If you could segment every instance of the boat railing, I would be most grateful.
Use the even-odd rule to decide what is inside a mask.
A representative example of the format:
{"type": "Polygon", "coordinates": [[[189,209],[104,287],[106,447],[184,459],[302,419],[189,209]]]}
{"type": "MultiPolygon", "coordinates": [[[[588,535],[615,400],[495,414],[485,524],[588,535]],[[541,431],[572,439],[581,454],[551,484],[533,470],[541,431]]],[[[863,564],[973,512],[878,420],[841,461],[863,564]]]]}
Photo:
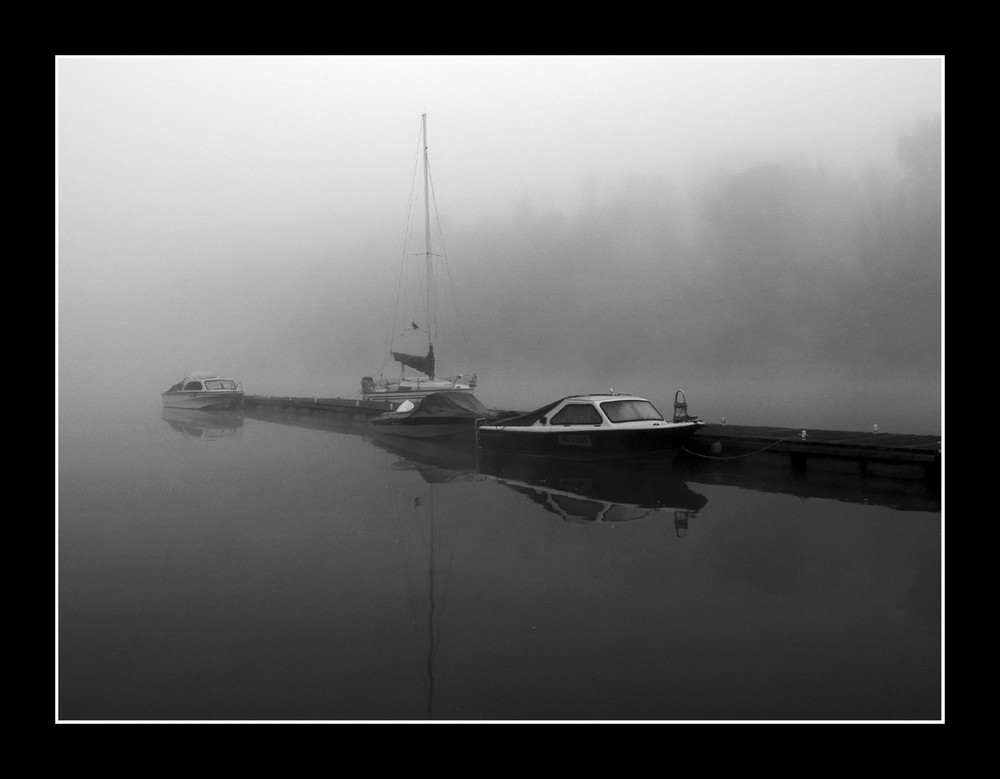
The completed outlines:
{"type": "Polygon", "coordinates": [[[680,388],[675,392],[675,396],[673,406],[673,422],[682,422],[688,420],[688,415],[686,399],[684,392],[680,388]]]}

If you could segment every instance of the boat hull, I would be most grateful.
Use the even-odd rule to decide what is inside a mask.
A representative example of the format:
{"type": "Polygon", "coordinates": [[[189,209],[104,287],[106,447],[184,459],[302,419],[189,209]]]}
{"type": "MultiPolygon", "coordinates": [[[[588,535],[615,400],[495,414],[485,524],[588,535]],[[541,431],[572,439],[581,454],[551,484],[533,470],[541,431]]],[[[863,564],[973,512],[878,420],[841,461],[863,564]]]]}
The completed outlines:
{"type": "Polygon", "coordinates": [[[571,457],[619,457],[655,454],[662,455],[677,454],[687,438],[704,424],[699,422],[669,424],[652,427],[621,429],[611,429],[569,425],[565,428],[507,427],[500,425],[481,426],[477,431],[478,447],[485,450],[571,457]]]}
{"type": "Polygon", "coordinates": [[[161,395],[164,408],[201,410],[208,409],[231,409],[241,407],[244,395],[242,391],[181,391],[165,392],[161,395]]]}

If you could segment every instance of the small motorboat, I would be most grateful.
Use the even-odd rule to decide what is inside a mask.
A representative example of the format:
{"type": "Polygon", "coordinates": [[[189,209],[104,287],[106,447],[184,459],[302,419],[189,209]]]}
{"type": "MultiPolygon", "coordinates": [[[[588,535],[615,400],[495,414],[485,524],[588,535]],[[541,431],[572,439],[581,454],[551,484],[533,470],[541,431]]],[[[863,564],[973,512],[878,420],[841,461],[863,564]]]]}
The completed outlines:
{"type": "Polygon", "coordinates": [[[196,372],[188,376],[162,393],[163,406],[167,408],[190,409],[219,409],[236,408],[242,405],[244,394],[240,383],[231,378],[221,376],[214,372],[196,372]]]}
{"type": "Polygon", "coordinates": [[[566,397],[532,412],[479,425],[476,430],[478,445],[480,449],[571,457],[628,456],[678,452],[684,440],[706,423],[688,414],[683,392],[679,390],[675,396],[673,419],[667,421],[649,400],[631,394],[619,393],[577,395],[566,397]]]}
{"type": "Polygon", "coordinates": [[[394,410],[376,416],[369,420],[369,425],[375,432],[409,438],[434,439],[462,439],[474,440],[477,422],[497,420],[498,413],[487,408],[471,393],[456,391],[449,391],[431,394],[419,400],[407,400],[394,410]]]}

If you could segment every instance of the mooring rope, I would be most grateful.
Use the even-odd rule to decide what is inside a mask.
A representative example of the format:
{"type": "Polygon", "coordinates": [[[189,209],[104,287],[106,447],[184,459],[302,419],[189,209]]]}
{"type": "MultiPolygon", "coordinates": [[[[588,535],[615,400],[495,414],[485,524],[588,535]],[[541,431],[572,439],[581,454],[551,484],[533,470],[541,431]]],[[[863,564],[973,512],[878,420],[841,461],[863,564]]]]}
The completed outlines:
{"type": "Polygon", "coordinates": [[[682,447],[682,451],[688,454],[706,459],[717,460],[734,460],[741,459],[755,455],[765,451],[783,442],[788,441],[795,440],[795,437],[786,437],[773,442],[756,451],[743,454],[723,457],[704,454],[692,451],[686,447],[682,447]]]}

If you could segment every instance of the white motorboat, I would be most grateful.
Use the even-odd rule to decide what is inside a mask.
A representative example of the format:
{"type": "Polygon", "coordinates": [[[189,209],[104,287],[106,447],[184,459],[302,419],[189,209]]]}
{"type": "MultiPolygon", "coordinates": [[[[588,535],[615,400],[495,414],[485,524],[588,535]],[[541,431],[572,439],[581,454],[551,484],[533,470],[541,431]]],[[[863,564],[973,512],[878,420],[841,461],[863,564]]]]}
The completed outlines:
{"type": "Polygon", "coordinates": [[[167,408],[190,409],[217,409],[236,408],[242,405],[244,395],[241,383],[213,372],[196,372],[188,376],[162,393],[163,406],[167,408]]]}
{"type": "Polygon", "coordinates": [[[687,415],[686,402],[677,400],[684,395],[679,390],[675,398],[675,415],[668,421],[648,399],[629,394],[586,394],[566,397],[532,412],[477,426],[477,441],[480,449],[572,457],[615,456],[643,455],[678,451],[685,439],[705,424],[701,419],[687,415]]]}

